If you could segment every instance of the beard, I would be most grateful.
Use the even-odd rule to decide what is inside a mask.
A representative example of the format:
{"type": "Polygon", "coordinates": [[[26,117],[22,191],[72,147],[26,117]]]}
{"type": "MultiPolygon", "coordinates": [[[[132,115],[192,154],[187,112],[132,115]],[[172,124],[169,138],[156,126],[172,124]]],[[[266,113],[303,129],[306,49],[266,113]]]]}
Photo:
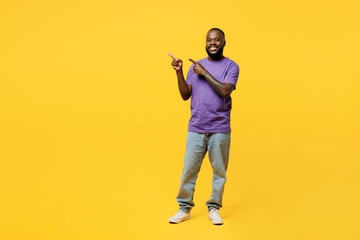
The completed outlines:
{"type": "Polygon", "coordinates": [[[208,48],[206,48],[206,51],[209,57],[214,60],[220,60],[222,58],[223,54],[223,52],[224,46],[220,46],[222,47],[219,47],[217,52],[213,54],[209,52],[211,51],[208,50],[208,48]]]}

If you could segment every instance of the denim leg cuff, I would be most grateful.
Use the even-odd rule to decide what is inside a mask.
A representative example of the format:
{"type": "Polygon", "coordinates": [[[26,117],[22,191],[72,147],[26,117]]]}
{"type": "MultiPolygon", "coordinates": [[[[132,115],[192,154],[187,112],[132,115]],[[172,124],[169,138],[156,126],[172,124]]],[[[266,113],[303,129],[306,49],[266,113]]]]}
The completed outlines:
{"type": "Polygon", "coordinates": [[[190,213],[190,210],[185,208],[181,208],[178,210],[184,211],[182,212],[190,213]]]}

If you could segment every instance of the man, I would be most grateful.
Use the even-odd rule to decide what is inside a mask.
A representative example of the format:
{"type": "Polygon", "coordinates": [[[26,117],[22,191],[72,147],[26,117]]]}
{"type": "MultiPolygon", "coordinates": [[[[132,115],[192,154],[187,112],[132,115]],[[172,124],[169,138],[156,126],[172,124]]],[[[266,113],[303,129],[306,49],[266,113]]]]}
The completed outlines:
{"type": "Polygon", "coordinates": [[[232,103],[230,95],[235,88],[239,74],[239,68],[236,63],[223,55],[223,49],[226,44],[224,32],[216,27],[208,31],[206,38],[206,49],[208,57],[197,62],[191,59],[192,64],[188,72],[186,82],[182,71],[183,61],[169,54],[173,59],[171,65],[175,70],[177,75],[179,92],[184,100],[188,100],[191,96],[191,117],[189,121],[186,149],[183,172],[181,178],[180,189],[177,198],[180,208],[177,214],[169,219],[169,223],[178,223],[190,219],[190,212],[194,205],[193,198],[195,183],[204,157],[207,151],[213,171],[212,194],[210,199],[206,202],[209,212],[209,218],[213,224],[220,225],[224,223],[219,214],[219,210],[222,206],[222,200],[228,163],[230,143],[230,114],[232,103]]]}

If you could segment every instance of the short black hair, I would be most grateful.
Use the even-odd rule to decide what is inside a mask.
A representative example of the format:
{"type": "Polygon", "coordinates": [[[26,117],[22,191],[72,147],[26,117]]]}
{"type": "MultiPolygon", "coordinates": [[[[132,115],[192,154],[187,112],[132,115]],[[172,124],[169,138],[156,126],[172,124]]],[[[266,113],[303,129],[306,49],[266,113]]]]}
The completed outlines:
{"type": "Polygon", "coordinates": [[[223,37],[225,41],[225,34],[221,29],[217,28],[213,28],[208,31],[209,32],[213,30],[216,30],[221,32],[223,36],[223,37]]]}

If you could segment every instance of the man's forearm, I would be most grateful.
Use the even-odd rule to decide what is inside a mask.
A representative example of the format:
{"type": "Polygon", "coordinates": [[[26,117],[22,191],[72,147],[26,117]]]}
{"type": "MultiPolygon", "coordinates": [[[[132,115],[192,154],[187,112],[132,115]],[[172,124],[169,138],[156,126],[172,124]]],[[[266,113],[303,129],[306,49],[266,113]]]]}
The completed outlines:
{"type": "Polygon", "coordinates": [[[179,91],[183,100],[187,100],[189,99],[191,95],[189,89],[189,88],[185,81],[182,69],[176,72],[178,81],[178,85],[179,91]]]}
{"type": "Polygon", "coordinates": [[[213,77],[207,70],[203,76],[205,79],[217,94],[226,99],[227,98],[229,97],[233,89],[233,88],[225,84],[220,82],[213,77]]]}

